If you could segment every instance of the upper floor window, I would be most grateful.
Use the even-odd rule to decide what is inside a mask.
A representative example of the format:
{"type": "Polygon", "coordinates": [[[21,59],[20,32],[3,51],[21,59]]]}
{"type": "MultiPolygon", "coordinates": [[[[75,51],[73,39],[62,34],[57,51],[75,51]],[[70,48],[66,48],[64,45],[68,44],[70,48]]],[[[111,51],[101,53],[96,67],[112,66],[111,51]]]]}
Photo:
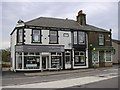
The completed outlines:
{"type": "Polygon", "coordinates": [[[39,30],[33,30],[32,33],[32,42],[41,42],[41,31],[39,30]]]}
{"type": "Polygon", "coordinates": [[[78,32],[78,43],[81,44],[85,44],[85,33],[83,32],[78,32]]]}
{"type": "Polygon", "coordinates": [[[54,44],[58,43],[58,31],[50,31],[49,35],[50,33],[49,42],[50,43],[54,44]]]}
{"type": "Polygon", "coordinates": [[[103,34],[99,34],[99,45],[104,45],[104,35],[103,34]]]}
{"type": "Polygon", "coordinates": [[[23,41],[23,29],[18,29],[17,35],[18,33],[17,37],[19,37],[17,39],[18,43],[22,43],[23,41]]]}
{"type": "Polygon", "coordinates": [[[74,44],[77,44],[77,31],[75,31],[74,34],[74,44]]]}
{"type": "Polygon", "coordinates": [[[79,32],[75,31],[74,34],[74,44],[85,44],[85,32],[83,32],[77,31],[79,32]]]}

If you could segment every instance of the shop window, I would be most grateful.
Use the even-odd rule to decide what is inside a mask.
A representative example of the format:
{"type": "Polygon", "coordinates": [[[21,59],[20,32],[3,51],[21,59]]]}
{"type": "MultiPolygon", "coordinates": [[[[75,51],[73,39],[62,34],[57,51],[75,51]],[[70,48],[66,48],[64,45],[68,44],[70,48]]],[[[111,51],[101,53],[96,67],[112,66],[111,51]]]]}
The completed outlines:
{"type": "Polygon", "coordinates": [[[61,67],[61,54],[55,53],[51,53],[51,68],[57,68],[61,67]]]}
{"type": "Polygon", "coordinates": [[[39,69],[40,68],[40,53],[39,52],[25,52],[22,54],[22,52],[18,52],[16,53],[16,66],[17,66],[17,69],[22,69],[22,65],[24,61],[24,65],[23,66],[24,66],[23,69],[39,69]],[[25,60],[22,62],[22,59],[25,60]],[[22,57],[24,57],[22,58],[22,57]]]}
{"type": "Polygon", "coordinates": [[[40,63],[40,57],[38,56],[25,56],[24,59],[24,65],[25,69],[39,69],[40,63]]]}
{"type": "Polygon", "coordinates": [[[19,52],[17,53],[16,54],[16,68],[18,69],[22,69],[22,54],[23,53],[19,52]]]}
{"type": "Polygon", "coordinates": [[[74,65],[77,66],[81,65],[85,65],[85,52],[81,51],[83,52],[75,51],[75,56],[74,65]]]}
{"type": "Polygon", "coordinates": [[[18,29],[17,34],[17,41],[18,43],[22,43],[23,41],[23,29],[18,29]]]}
{"type": "Polygon", "coordinates": [[[41,31],[39,30],[34,30],[33,28],[32,35],[32,42],[41,42],[41,31]]]}
{"type": "Polygon", "coordinates": [[[98,62],[98,51],[93,51],[92,54],[92,62],[95,63],[93,62],[98,62]]]}
{"type": "Polygon", "coordinates": [[[104,45],[104,35],[103,34],[99,34],[99,45],[104,45]]]}
{"type": "Polygon", "coordinates": [[[111,61],[111,51],[106,51],[106,61],[111,61]]]}
{"type": "Polygon", "coordinates": [[[49,43],[53,44],[57,44],[58,42],[58,31],[50,31],[49,34],[50,34],[49,37],[49,43]]]}

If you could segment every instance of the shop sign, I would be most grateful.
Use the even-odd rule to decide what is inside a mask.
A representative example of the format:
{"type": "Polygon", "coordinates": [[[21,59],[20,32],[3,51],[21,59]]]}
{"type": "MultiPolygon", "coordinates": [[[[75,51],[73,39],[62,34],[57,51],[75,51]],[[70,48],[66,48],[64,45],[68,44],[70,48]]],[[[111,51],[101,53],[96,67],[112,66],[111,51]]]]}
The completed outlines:
{"type": "Polygon", "coordinates": [[[64,52],[64,45],[22,45],[20,46],[16,46],[16,51],[20,51],[29,52],[64,52]]]}

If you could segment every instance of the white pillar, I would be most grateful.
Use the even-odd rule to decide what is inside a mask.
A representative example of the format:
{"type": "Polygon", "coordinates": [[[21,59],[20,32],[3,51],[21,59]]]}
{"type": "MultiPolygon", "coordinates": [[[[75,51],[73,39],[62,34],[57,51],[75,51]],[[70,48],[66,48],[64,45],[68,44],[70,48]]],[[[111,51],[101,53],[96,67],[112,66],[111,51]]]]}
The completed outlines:
{"type": "Polygon", "coordinates": [[[22,69],[24,69],[24,52],[22,52],[22,69]]]}
{"type": "Polygon", "coordinates": [[[72,59],[73,59],[72,64],[72,68],[74,68],[74,48],[72,48],[72,56],[73,54],[72,59]]]}
{"type": "Polygon", "coordinates": [[[16,57],[15,59],[16,65],[16,69],[18,69],[18,53],[15,53],[16,57]]]}
{"type": "Polygon", "coordinates": [[[42,71],[42,52],[40,55],[40,68],[42,71]]]}
{"type": "Polygon", "coordinates": [[[46,55],[46,69],[49,67],[47,66],[49,62],[48,61],[48,57],[46,55]]]}
{"type": "Polygon", "coordinates": [[[49,55],[49,68],[51,68],[51,55],[49,55]]]}

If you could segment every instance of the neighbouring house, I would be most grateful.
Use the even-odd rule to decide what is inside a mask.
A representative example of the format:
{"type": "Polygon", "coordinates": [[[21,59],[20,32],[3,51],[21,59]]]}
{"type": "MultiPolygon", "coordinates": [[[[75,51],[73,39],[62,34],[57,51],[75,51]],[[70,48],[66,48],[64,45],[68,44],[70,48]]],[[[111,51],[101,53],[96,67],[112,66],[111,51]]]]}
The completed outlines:
{"type": "Polygon", "coordinates": [[[69,69],[86,68],[91,67],[92,63],[93,65],[93,60],[97,65],[102,66],[110,66],[112,65],[111,52],[113,48],[112,49],[111,38],[111,31],[109,31],[102,29],[86,24],[86,15],[81,11],[78,12],[77,20],[71,20],[67,18],[66,19],[62,19],[45,17],[41,17],[25,22],[21,20],[18,21],[18,23],[14,29],[11,33],[11,70],[14,71],[21,71],[38,70],[42,70],[61,69],[69,69]]]}
{"type": "Polygon", "coordinates": [[[120,64],[120,54],[119,56],[120,50],[120,40],[118,40],[112,39],[112,46],[113,46],[115,50],[115,54],[113,56],[112,54],[113,64],[120,64]]]}
{"type": "Polygon", "coordinates": [[[113,51],[114,50],[112,46],[111,32],[111,28],[109,31],[104,29],[100,28],[87,24],[86,23],[86,14],[85,14],[81,12],[82,13],[78,15],[77,18],[77,22],[85,28],[89,29],[88,34],[88,58],[89,67],[93,67],[95,65],[97,67],[98,67],[112,66],[112,57],[111,59],[113,51]]]}

